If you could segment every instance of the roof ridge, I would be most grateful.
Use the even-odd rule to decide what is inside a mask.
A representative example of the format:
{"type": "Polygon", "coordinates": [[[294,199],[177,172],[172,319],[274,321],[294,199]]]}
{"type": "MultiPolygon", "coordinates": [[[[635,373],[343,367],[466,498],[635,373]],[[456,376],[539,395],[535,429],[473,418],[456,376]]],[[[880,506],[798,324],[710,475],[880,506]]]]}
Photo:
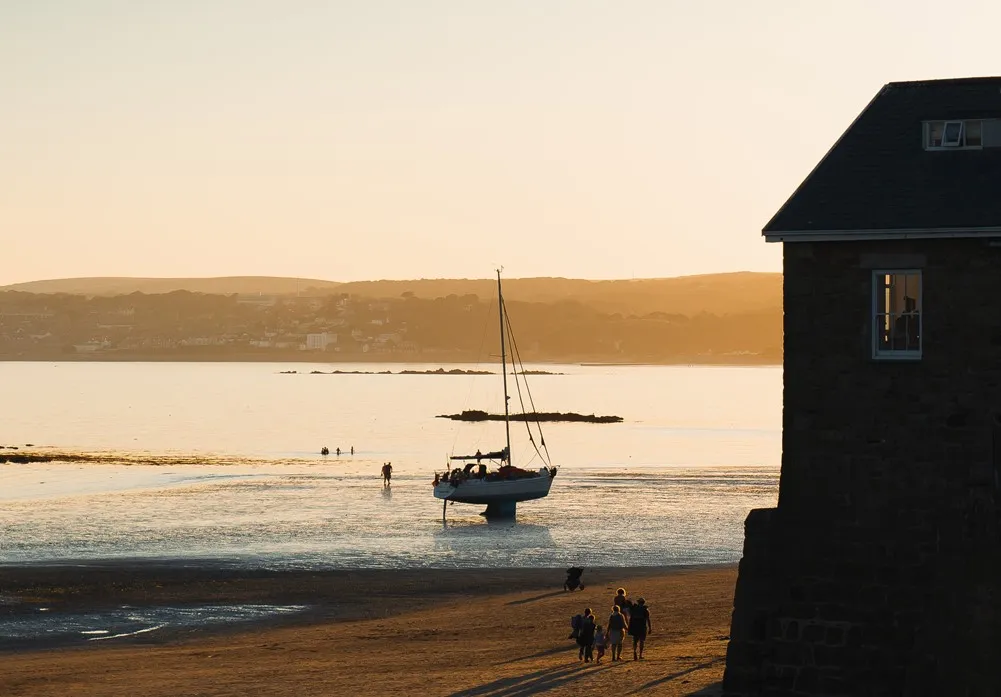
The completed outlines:
{"type": "Polygon", "coordinates": [[[971,85],[980,84],[1001,83],[1001,76],[971,76],[969,77],[930,79],[910,81],[894,81],[887,83],[886,87],[909,87],[932,86],[961,85],[967,84],[971,85]]]}

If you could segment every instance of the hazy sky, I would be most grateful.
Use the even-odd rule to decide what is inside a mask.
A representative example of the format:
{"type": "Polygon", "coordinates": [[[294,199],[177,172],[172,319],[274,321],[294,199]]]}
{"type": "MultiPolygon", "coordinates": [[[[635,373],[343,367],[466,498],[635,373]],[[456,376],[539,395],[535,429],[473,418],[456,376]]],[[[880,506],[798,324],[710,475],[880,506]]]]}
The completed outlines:
{"type": "Polygon", "coordinates": [[[84,0],[7,0],[0,10],[0,283],[69,276],[116,275],[148,276],[283,275],[334,279],[487,276],[498,263],[512,276],[553,275],[592,278],[656,277],[719,271],[781,269],[780,248],[760,240],[760,229],[879,88],[886,81],[1001,74],[1001,3],[969,1],[956,5],[908,0],[691,0],[340,0],[174,0],[163,2],[84,0]]]}

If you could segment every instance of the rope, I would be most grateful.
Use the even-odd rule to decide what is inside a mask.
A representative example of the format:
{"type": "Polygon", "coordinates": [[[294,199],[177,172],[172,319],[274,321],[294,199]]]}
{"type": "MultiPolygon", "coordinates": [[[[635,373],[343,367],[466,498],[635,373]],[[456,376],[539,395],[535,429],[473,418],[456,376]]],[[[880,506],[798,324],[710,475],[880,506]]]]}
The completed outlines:
{"type": "Polygon", "coordinates": [[[525,390],[528,396],[532,411],[536,416],[535,420],[539,432],[542,448],[546,450],[545,456],[539,449],[540,445],[536,444],[528,419],[525,420],[526,429],[531,443],[539,457],[545,462],[547,466],[551,466],[551,461],[545,442],[541,426],[528,383],[527,378],[524,374],[525,368],[512,329],[509,315],[506,309],[506,303],[503,303],[503,313],[508,335],[512,350],[512,361],[515,365],[515,382],[523,414],[526,410],[519,380],[517,366],[521,366],[522,379],[525,384],[525,390]]]}
{"type": "MultiPolygon", "coordinates": [[[[487,312],[484,318],[484,322],[480,345],[477,354],[477,361],[474,365],[474,370],[478,370],[482,362],[483,348],[486,338],[488,323],[492,313],[487,312]]],[[[475,381],[477,376],[474,375],[470,376],[468,392],[463,402],[462,411],[466,411],[475,381]]],[[[454,454],[459,433],[462,428],[462,423],[460,422],[459,426],[456,428],[450,453],[454,454]]],[[[482,428],[480,434],[476,441],[477,447],[482,441],[482,428]]],[[[491,291],[490,302],[495,297],[493,291],[491,291]]]]}

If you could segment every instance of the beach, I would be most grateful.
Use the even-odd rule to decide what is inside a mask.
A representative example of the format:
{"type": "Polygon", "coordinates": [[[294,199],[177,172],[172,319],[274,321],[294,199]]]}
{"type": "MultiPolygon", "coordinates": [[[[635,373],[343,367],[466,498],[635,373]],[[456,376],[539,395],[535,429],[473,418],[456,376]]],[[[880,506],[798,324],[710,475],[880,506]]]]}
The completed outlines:
{"type": "Polygon", "coordinates": [[[140,561],[0,567],[0,611],[9,619],[45,608],[53,616],[131,606],[258,603],[302,607],[302,611],[256,622],[211,626],[166,627],[141,634],[71,646],[39,643],[0,652],[0,695],[41,697],[71,694],[110,697],[128,696],[317,695],[419,695],[450,697],[512,697],[524,695],[630,694],[659,695],[715,694],[722,676],[736,574],[735,566],[585,569],[583,591],[563,592],[564,569],[441,569],[278,571],[227,568],[190,562],[140,561]],[[571,616],[590,606],[604,624],[618,586],[626,587],[631,598],[646,597],[654,624],[643,661],[633,661],[628,639],[622,663],[580,664],[576,646],[569,638],[571,616]]]}

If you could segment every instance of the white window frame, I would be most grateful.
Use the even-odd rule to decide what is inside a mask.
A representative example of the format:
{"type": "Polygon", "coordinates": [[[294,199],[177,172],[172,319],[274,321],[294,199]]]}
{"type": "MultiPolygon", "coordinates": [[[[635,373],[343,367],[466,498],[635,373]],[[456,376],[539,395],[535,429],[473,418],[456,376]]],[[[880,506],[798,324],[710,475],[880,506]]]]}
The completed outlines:
{"type": "Polygon", "coordinates": [[[870,327],[872,356],[873,360],[918,360],[922,359],[925,331],[925,321],[923,302],[923,269],[907,268],[881,269],[873,270],[870,277],[871,291],[870,327]],[[877,323],[880,319],[893,314],[889,312],[889,308],[884,308],[884,312],[880,313],[878,294],[885,287],[882,278],[888,275],[916,275],[918,279],[918,286],[917,307],[919,322],[918,348],[914,350],[898,349],[881,349],[879,341],[881,334],[877,329],[877,323]]]}
{"type": "Polygon", "coordinates": [[[950,120],[944,122],[943,126],[941,147],[944,149],[951,149],[963,147],[964,127],[964,122],[959,120],[950,120]],[[947,141],[946,136],[950,126],[958,126],[958,131],[954,141],[947,141]]]}

